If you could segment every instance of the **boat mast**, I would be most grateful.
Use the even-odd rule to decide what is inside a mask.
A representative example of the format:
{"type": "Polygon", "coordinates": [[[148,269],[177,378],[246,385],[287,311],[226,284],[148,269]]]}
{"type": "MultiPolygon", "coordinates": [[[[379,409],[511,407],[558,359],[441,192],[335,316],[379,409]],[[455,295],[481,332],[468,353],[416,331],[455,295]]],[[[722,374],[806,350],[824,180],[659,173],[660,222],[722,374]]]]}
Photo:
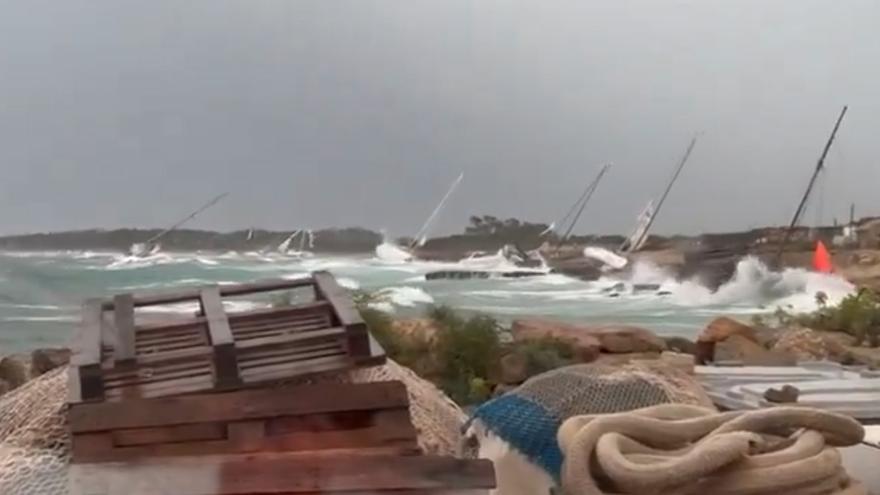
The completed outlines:
{"type": "Polygon", "coordinates": [[[410,244],[409,248],[412,249],[423,242],[422,238],[427,235],[428,229],[431,224],[440,212],[448,199],[449,199],[456,188],[463,179],[464,175],[463,171],[452,184],[446,193],[426,221],[422,227],[417,233],[410,244]]]}
{"type": "Polygon", "coordinates": [[[806,204],[811,194],[816,181],[820,173],[824,168],[824,162],[832,144],[841,123],[848,109],[848,106],[844,106],[836,122],[821,154],[814,171],[811,177],[806,190],[789,225],[784,234],[783,238],[780,243],[776,259],[777,266],[781,266],[782,257],[786,246],[794,230],[798,225],[804,212],[806,204]]]}
{"type": "Polygon", "coordinates": [[[651,217],[642,234],[633,245],[637,246],[641,245],[647,236],[653,223],[656,219],[666,199],[674,184],[677,180],[684,166],[688,160],[697,141],[698,135],[695,135],[692,139],[687,149],[662,195],[651,217]]]}
{"type": "Polygon", "coordinates": [[[145,244],[150,245],[155,243],[160,238],[179,227],[203,211],[212,206],[229,194],[227,191],[217,196],[207,203],[203,205],[196,210],[173,225],[147,240],[145,244]]]}
{"type": "MultiPolygon", "coordinates": [[[[580,201],[580,207],[577,213],[574,217],[569,227],[560,240],[560,245],[567,241],[569,236],[577,223],[587,204],[590,200],[598,185],[602,178],[610,167],[610,164],[605,164],[594,179],[587,188],[580,201]]],[[[577,202],[575,205],[566,217],[569,216],[577,205],[577,202]]]]}

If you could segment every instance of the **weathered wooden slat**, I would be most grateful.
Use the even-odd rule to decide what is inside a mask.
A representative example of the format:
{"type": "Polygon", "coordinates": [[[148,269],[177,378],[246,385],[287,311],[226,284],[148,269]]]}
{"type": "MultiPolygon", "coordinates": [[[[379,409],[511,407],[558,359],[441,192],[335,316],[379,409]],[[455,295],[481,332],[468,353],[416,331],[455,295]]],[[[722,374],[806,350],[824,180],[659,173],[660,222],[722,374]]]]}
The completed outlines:
{"type": "Polygon", "coordinates": [[[277,347],[298,342],[307,342],[317,340],[330,340],[335,341],[345,335],[345,330],[339,327],[320,330],[306,331],[276,336],[261,337],[241,340],[235,344],[238,349],[255,349],[267,347],[277,347]]]}
{"type": "Polygon", "coordinates": [[[147,399],[168,396],[185,394],[209,390],[213,384],[213,380],[210,375],[205,374],[159,382],[116,387],[111,388],[107,387],[105,391],[105,401],[118,401],[122,399],[131,400],[147,399]]]}
{"type": "Polygon", "coordinates": [[[113,447],[121,447],[147,445],[166,443],[174,443],[219,440],[225,439],[226,433],[226,428],[224,424],[218,423],[197,423],[199,424],[168,426],[163,427],[117,430],[112,432],[113,447]]]}
{"type": "Polygon", "coordinates": [[[114,324],[116,331],[116,346],[114,350],[114,357],[117,364],[127,364],[134,360],[135,356],[135,333],[134,310],[134,297],[130,294],[119,294],[114,297],[114,324]]]}
{"type": "MultiPolygon", "coordinates": [[[[209,345],[197,347],[188,347],[183,349],[151,354],[144,354],[137,356],[136,361],[137,367],[147,367],[157,365],[163,363],[168,363],[180,361],[184,361],[204,356],[211,355],[212,349],[209,345]]],[[[112,363],[103,365],[103,370],[108,370],[112,369],[112,363]]]]}
{"type": "Polygon", "coordinates": [[[323,271],[313,273],[316,295],[320,299],[327,300],[331,305],[338,323],[346,328],[348,342],[347,346],[350,357],[355,358],[370,356],[370,343],[366,325],[356,306],[346,290],[338,284],[334,277],[329,272],[323,271]]]}
{"type": "Polygon", "coordinates": [[[305,361],[299,361],[251,368],[241,373],[245,383],[253,385],[285,379],[292,376],[318,374],[326,372],[352,368],[354,364],[351,359],[344,354],[316,358],[305,361]]]}
{"type": "Polygon", "coordinates": [[[240,364],[244,367],[252,363],[257,362],[265,358],[286,357],[291,357],[292,354],[304,354],[329,349],[334,349],[338,352],[342,352],[342,348],[339,342],[320,342],[309,345],[303,345],[297,346],[295,353],[292,353],[290,348],[265,349],[251,350],[240,354],[240,364]]]}
{"type": "Polygon", "coordinates": [[[428,456],[333,455],[321,456],[303,454],[276,453],[272,454],[145,459],[136,462],[76,465],[70,475],[72,494],[97,493],[104,495],[140,495],[157,493],[235,495],[266,493],[300,494],[346,492],[375,493],[385,491],[420,490],[443,490],[455,493],[459,490],[489,489],[495,486],[494,471],[491,461],[428,456]],[[96,492],[97,486],[104,489],[96,492]]]}
{"type": "Polygon", "coordinates": [[[284,354],[266,357],[252,358],[241,361],[241,370],[243,375],[251,376],[255,373],[275,367],[289,364],[306,365],[313,362],[318,359],[333,357],[345,357],[344,351],[341,347],[331,344],[325,344],[312,349],[308,352],[299,352],[295,354],[284,354]]]}
{"type": "Polygon", "coordinates": [[[133,375],[116,377],[112,378],[108,377],[105,380],[105,387],[112,388],[152,384],[175,379],[212,375],[212,366],[207,363],[196,363],[196,365],[184,368],[167,370],[161,369],[157,370],[149,375],[143,376],[133,375]]]}
{"type": "Polygon", "coordinates": [[[331,326],[331,320],[328,315],[314,318],[291,320],[280,320],[269,322],[264,324],[243,326],[237,325],[233,326],[233,333],[236,337],[241,336],[245,336],[270,330],[285,330],[287,329],[294,330],[314,328],[325,328],[331,326]]]}
{"type": "Polygon", "coordinates": [[[202,289],[200,298],[202,310],[207,320],[208,326],[208,332],[213,350],[213,358],[215,377],[215,387],[222,389],[235,387],[241,384],[239,373],[235,344],[227,317],[223,307],[219,286],[202,289]]]}
{"type": "Polygon", "coordinates": [[[275,389],[255,389],[226,393],[206,394],[178,397],[166,397],[149,400],[135,400],[122,403],[86,403],[73,406],[68,413],[72,433],[76,433],[206,422],[255,419],[281,416],[368,410],[408,406],[408,398],[405,386],[399,382],[375,382],[361,384],[331,383],[292,386],[275,389]]]}
{"type": "MultiPolygon", "coordinates": [[[[220,295],[225,296],[233,296],[310,286],[313,282],[310,278],[293,280],[281,279],[272,279],[220,287],[220,295]]],[[[162,305],[198,300],[200,293],[200,288],[178,291],[164,291],[151,294],[139,295],[133,299],[135,307],[162,305]]],[[[114,310],[114,301],[103,301],[104,310],[114,310]]]]}
{"type": "Polygon", "coordinates": [[[136,343],[136,347],[159,345],[163,343],[193,339],[202,340],[207,343],[207,337],[204,327],[195,327],[193,328],[171,333],[146,335],[138,331],[136,343]]]}

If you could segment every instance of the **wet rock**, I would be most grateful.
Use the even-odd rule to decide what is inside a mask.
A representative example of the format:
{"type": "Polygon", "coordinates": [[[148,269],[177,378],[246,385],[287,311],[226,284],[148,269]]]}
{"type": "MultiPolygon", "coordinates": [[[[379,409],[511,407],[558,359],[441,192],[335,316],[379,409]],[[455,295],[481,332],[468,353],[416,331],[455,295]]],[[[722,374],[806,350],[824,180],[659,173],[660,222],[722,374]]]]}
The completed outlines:
{"type": "Polygon", "coordinates": [[[70,361],[71,351],[65,348],[47,348],[34,350],[31,355],[31,376],[36,377],[40,376],[56,368],[67,365],[70,361]]]}
{"type": "Polygon", "coordinates": [[[799,389],[790,385],[785,385],[779,389],[771,388],[765,391],[764,398],[769,401],[775,403],[796,403],[799,396],[799,389]]]}
{"type": "Polygon", "coordinates": [[[745,338],[755,343],[759,342],[755,328],[728,317],[719,317],[714,320],[702,331],[698,337],[698,342],[722,342],[735,335],[745,338]]]}
{"type": "Polygon", "coordinates": [[[572,346],[579,361],[586,362],[594,361],[601,351],[601,342],[583,327],[553,320],[545,319],[515,320],[511,328],[511,333],[515,341],[539,340],[546,338],[555,338],[566,342],[572,346]]]}
{"type": "Polygon", "coordinates": [[[16,356],[7,356],[0,359],[0,380],[4,381],[9,385],[9,389],[12,390],[24,384],[30,378],[27,364],[20,358],[16,356]]]}
{"type": "Polygon", "coordinates": [[[668,337],[664,339],[668,350],[685,354],[695,355],[697,351],[697,347],[695,343],[688,339],[683,337],[679,337],[668,337]]]}
{"type": "Polygon", "coordinates": [[[528,377],[528,360],[526,356],[517,352],[513,352],[503,356],[500,360],[499,364],[500,370],[500,380],[501,384],[512,385],[518,385],[524,382],[528,377]]]}

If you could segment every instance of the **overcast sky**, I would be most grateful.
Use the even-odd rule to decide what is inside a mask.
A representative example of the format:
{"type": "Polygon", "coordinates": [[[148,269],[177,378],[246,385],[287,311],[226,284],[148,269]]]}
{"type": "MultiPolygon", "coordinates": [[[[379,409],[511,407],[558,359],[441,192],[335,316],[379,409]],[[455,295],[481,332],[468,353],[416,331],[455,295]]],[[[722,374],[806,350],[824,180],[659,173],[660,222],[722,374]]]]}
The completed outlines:
{"type": "MultiPolygon", "coordinates": [[[[628,231],[645,201],[658,195],[695,130],[705,131],[655,227],[661,233],[729,230],[789,221],[841,106],[851,105],[829,159],[821,197],[823,221],[846,217],[850,201],[857,204],[857,214],[880,214],[880,3],[874,1],[750,0],[723,1],[257,0],[0,0],[0,234],[94,227],[163,226],[225,189],[233,195],[191,224],[200,228],[366,226],[401,235],[414,233],[461,170],[467,176],[438,223],[438,232],[459,230],[474,212],[548,221],[563,214],[604,162],[615,163],[585,213],[578,232],[628,231]]],[[[816,221],[818,207],[805,220],[816,221]]]]}

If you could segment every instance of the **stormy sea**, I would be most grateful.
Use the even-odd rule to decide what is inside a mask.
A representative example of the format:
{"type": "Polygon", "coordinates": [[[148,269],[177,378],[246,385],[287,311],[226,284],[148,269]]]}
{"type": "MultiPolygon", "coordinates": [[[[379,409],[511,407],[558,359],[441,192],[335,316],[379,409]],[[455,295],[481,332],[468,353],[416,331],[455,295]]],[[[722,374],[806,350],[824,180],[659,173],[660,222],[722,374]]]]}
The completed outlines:
{"type": "MultiPolygon", "coordinates": [[[[290,256],[277,253],[245,252],[207,253],[160,252],[141,259],[116,253],[83,251],[67,252],[0,252],[0,354],[68,343],[79,321],[80,306],[85,299],[129,291],[149,291],[212,283],[226,284],[268,278],[298,278],[317,270],[329,270],[347,288],[381,293],[380,307],[401,316],[419,315],[428,305],[445,304],[464,311],[488,313],[503,322],[521,317],[540,316],[593,324],[622,323],[643,326],[663,335],[695,336],[708,320],[719,315],[733,315],[745,318],[774,311],[778,307],[801,312],[814,308],[816,291],[824,291],[832,302],[843,297],[854,288],[842,278],[795,269],[775,274],[753,258],[742,259],[733,278],[714,292],[691,280],[677,280],[652,264],[639,264],[624,278],[605,277],[589,282],[558,274],[512,279],[500,277],[501,272],[514,268],[501,255],[452,263],[409,261],[379,249],[377,255],[347,256],[290,256]],[[440,270],[476,269],[499,274],[486,279],[458,280],[426,280],[425,273],[440,270]]],[[[229,310],[245,310],[267,304],[264,300],[237,300],[229,310]]],[[[195,308],[180,304],[167,310],[191,313],[195,308]]]]}

